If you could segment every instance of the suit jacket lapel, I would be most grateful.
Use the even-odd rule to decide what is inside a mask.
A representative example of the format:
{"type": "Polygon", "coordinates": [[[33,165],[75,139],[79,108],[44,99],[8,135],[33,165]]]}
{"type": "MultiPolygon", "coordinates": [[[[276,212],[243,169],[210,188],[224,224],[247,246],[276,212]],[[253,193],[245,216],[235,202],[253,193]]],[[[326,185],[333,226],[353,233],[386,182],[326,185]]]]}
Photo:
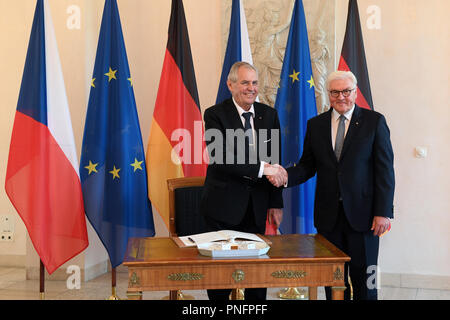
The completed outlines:
{"type": "Polygon", "coordinates": [[[260,145],[259,138],[260,140],[259,132],[260,134],[259,129],[266,129],[268,128],[264,126],[264,117],[263,110],[259,105],[256,101],[254,104],[255,117],[254,115],[253,121],[256,139],[255,144],[256,142],[256,150],[258,155],[259,153],[259,146],[260,145]]]}
{"type": "Polygon", "coordinates": [[[342,160],[345,155],[345,153],[349,146],[352,142],[355,135],[360,127],[362,123],[362,114],[359,107],[355,105],[355,109],[354,109],[347,133],[344,140],[344,143],[341,154],[341,158],[342,160]]]}
{"type": "Polygon", "coordinates": [[[327,148],[329,156],[337,163],[336,157],[333,148],[331,135],[332,133],[331,129],[332,113],[333,109],[331,107],[327,113],[325,113],[324,121],[322,123],[323,127],[321,130],[324,136],[323,138],[325,141],[325,145],[329,146],[327,148]]]}
{"type": "Polygon", "coordinates": [[[256,101],[254,104],[255,116],[253,119],[254,124],[254,128],[257,132],[258,130],[259,129],[264,128],[264,116],[262,110],[256,101]]]}
{"type": "Polygon", "coordinates": [[[232,99],[230,99],[226,101],[226,107],[227,109],[225,114],[228,116],[232,126],[232,127],[228,129],[237,129],[239,128],[244,129],[244,127],[242,123],[242,121],[232,99]]]}

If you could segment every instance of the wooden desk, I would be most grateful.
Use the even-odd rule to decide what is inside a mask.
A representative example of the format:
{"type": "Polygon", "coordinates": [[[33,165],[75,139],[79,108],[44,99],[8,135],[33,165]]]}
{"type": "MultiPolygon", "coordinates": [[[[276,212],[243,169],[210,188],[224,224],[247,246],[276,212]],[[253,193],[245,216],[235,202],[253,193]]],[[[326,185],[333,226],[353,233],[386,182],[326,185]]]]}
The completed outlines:
{"type": "Polygon", "coordinates": [[[179,248],[171,238],[134,238],[130,239],[124,262],[129,271],[129,282],[127,294],[129,299],[142,299],[142,291],[161,290],[189,290],[231,288],[277,287],[292,287],[307,286],[312,288],[312,298],[317,295],[316,286],[331,286],[333,299],[343,299],[344,287],[344,263],[351,259],[320,235],[304,235],[294,234],[289,235],[265,236],[273,243],[267,255],[257,257],[235,258],[213,258],[200,255],[195,247],[185,248],[179,248]]]}

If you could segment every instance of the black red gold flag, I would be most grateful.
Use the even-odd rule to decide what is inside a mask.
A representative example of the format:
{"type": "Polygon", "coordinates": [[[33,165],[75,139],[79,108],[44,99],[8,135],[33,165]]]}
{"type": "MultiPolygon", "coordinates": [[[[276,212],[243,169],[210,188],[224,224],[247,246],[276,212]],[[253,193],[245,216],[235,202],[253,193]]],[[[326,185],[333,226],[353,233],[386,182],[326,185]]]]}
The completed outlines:
{"type": "Polygon", "coordinates": [[[357,0],[350,0],[349,2],[346,29],[338,70],[351,71],[356,76],[358,83],[356,104],[361,107],[373,110],[373,104],[367,67],[362,33],[358,8],[357,0]]]}

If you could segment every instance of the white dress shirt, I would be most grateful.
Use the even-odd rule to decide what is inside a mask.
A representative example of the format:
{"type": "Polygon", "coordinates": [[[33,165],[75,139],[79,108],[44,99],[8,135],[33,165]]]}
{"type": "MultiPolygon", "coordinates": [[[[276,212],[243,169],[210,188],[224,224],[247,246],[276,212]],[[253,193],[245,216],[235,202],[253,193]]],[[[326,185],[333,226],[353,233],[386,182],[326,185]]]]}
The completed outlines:
{"type": "MultiPolygon", "coordinates": [[[[242,122],[242,124],[245,128],[245,118],[241,115],[245,112],[249,112],[253,115],[250,118],[251,128],[252,126],[253,143],[254,143],[253,147],[256,148],[257,144],[256,135],[255,133],[254,120],[253,120],[255,116],[254,106],[252,105],[248,111],[245,110],[237,104],[233,97],[232,99],[234,104],[242,122]]],[[[265,162],[261,161],[260,169],[259,170],[258,174],[258,178],[261,178],[263,175],[265,162]]]]}
{"type": "MultiPolygon", "coordinates": [[[[335,148],[335,143],[337,131],[340,119],[339,121],[340,114],[334,109],[332,110],[331,121],[331,133],[332,145],[333,151],[335,148]]],[[[345,128],[344,137],[346,136],[352,116],[355,106],[353,106],[350,110],[343,114],[345,118],[345,128]]]]}
{"type": "MultiPolygon", "coordinates": [[[[334,109],[332,110],[331,121],[331,132],[332,146],[333,150],[334,150],[337,131],[338,130],[339,120],[340,114],[334,109]]],[[[344,112],[345,122],[345,127],[344,138],[348,130],[351,119],[355,107],[353,104],[353,106],[350,110],[345,113],[344,112]]],[[[285,187],[287,187],[288,183],[288,181],[287,180],[284,186],[285,187]]]]}

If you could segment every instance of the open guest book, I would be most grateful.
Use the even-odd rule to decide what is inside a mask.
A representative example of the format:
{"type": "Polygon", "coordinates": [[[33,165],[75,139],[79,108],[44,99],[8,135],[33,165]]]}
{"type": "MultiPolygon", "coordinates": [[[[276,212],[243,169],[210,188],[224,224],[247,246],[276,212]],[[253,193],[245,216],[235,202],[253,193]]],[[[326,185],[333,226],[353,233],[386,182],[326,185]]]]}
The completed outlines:
{"type": "Polygon", "coordinates": [[[181,247],[188,247],[197,246],[200,254],[213,257],[225,257],[248,256],[257,256],[267,253],[270,248],[267,242],[269,241],[255,234],[241,232],[230,230],[219,230],[221,231],[210,232],[180,237],[178,238],[179,242],[175,241],[181,247]]]}

